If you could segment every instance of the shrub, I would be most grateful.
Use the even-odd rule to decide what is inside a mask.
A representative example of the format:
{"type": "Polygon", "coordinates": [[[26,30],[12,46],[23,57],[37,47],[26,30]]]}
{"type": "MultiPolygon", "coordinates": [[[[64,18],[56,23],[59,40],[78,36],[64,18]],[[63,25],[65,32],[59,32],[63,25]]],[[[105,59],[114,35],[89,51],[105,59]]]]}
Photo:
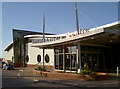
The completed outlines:
{"type": "Polygon", "coordinates": [[[41,67],[40,65],[37,69],[39,71],[46,71],[46,69],[41,67]]]}
{"type": "Polygon", "coordinates": [[[92,72],[91,75],[98,75],[94,72],[92,72]]]}
{"type": "Polygon", "coordinates": [[[84,70],[79,74],[86,75],[96,75],[96,73],[94,72],[89,72],[88,70],[84,70]]]}
{"type": "Polygon", "coordinates": [[[89,74],[89,71],[87,70],[82,70],[84,71],[80,72],[80,74],[87,75],[89,74]]]}

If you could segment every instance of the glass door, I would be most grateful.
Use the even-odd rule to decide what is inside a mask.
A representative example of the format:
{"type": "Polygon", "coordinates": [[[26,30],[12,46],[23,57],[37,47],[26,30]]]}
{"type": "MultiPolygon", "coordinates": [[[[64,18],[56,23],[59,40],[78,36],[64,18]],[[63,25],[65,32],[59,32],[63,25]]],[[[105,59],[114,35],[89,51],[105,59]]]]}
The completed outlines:
{"type": "Polygon", "coordinates": [[[65,54],[65,68],[66,70],[70,70],[70,61],[71,57],[70,54],[65,54]]]}

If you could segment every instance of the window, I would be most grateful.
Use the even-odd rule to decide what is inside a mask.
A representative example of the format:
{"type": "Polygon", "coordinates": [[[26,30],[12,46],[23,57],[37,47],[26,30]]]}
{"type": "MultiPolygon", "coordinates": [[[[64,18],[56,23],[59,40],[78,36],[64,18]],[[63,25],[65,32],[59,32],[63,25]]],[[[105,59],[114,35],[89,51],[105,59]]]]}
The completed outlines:
{"type": "Polygon", "coordinates": [[[29,62],[29,56],[27,54],[26,58],[26,62],[29,62]]]}
{"type": "Polygon", "coordinates": [[[59,62],[58,64],[59,60],[59,55],[56,54],[54,58],[55,58],[55,69],[60,69],[58,68],[59,66],[59,62]]]}
{"type": "Polygon", "coordinates": [[[72,53],[76,53],[77,47],[75,46],[71,46],[71,51],[72,53]]]}
{"type": "Polygon", "coordinates": [[[12,55],[12,62],[14,62],[14,57],[12,55]]]}
{"type": "Polygon", "coordinates": [[[70,53],[71,51],[71,47],[66,47],[65,49],[65,53],[70,53]]]}
{"type": "Polygon", "coordinates": [[[49,55],[47,53],[45,56],[45,62],[48,63],[49,63],[50,59],[49,60],[49,55]]]}
{"type": "Polygon", "coordinates": [[[41,55],[38,55],[37,58],[37,62],[40,63],[41,61],[41,55]]]}

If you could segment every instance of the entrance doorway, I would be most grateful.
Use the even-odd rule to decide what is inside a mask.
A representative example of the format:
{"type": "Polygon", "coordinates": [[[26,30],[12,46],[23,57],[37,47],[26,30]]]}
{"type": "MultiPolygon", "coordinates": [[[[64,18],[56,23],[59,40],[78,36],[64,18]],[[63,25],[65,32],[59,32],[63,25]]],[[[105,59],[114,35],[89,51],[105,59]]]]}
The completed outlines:
{"type": "Polygon", "coordinates": [[[69,47],[65,47],[65,49],[64,49],[61,47],[54,49],[55,54],[54,58],[55,56],[55,62],[54,66],[55,64],[55,69],[63,70],[63,64],[64,66],[63,62],[65,62],[65,70],[73,71],[76,70],[76,58],[77,60],[76,55],[76,46],[71,46],[69,47]],[[63,53],[63,50],[65,50],[65,53],[63,53]]]}

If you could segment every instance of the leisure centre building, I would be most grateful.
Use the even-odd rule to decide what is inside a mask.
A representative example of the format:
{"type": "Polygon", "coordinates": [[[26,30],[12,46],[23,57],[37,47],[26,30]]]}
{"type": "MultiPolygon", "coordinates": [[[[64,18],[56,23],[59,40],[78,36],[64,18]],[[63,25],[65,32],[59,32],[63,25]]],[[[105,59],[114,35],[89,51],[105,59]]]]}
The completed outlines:
{"type": "Polygon", "coordinates": [[[57,71],[77,71],[79,72],[84,69],[90,69],[99,71],[108,70],[114,70],[117,68],[115,67],[120,67],[120,21],[119,21],[101,26],[95,28],[87,29],[80,30],[80,34],[79,35],[76,31],[74,32],[62,34],[53,34],[45,33],[44,38],[43,40],[43,33],[37,32],[25,31],[21,30],[13,29],[13,42],[10,43],[5,49],[7,52],[4,57],[5,60],[11,60],[14,64],[15,67],[28,66],[26,67],[38,65],[43,66],[48,70],[57,71]]]}

